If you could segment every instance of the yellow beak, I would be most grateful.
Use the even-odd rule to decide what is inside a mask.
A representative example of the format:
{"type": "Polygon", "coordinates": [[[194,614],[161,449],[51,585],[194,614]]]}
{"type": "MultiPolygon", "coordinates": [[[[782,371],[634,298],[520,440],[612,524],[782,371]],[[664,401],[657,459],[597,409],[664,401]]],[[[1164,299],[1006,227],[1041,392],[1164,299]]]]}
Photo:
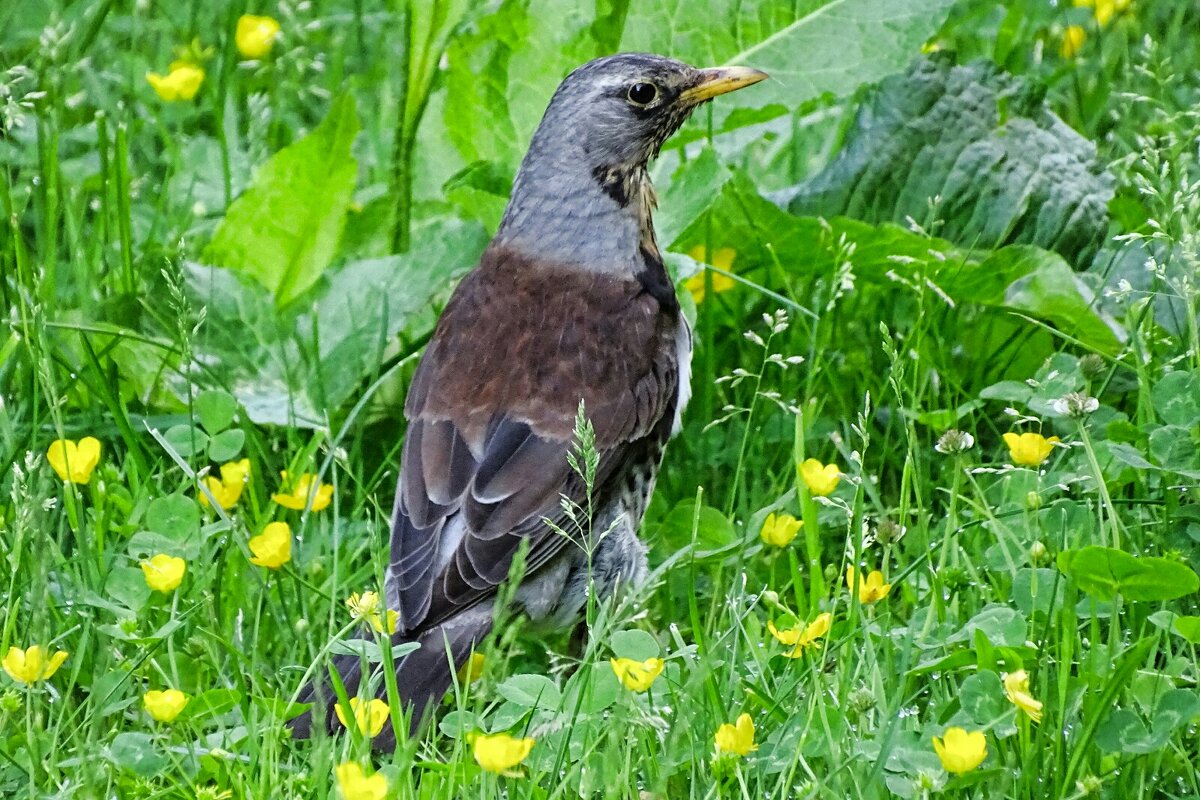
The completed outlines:
{"type": "Polygon", "coordinates": [[[680,94],[680,101],[686,104],[697,104],[713,97],[740,89],[757,83],[769,77],[766,73],[749,67],[734,66],[703,69],[699,71],[700,79],[698,83],[680,94]]]}

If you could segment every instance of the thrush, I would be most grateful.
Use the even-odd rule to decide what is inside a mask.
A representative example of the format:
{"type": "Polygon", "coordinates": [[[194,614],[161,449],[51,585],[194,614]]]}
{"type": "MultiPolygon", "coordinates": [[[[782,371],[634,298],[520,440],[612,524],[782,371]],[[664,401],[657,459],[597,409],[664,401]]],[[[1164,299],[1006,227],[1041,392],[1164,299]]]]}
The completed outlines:
{"type": "MultiPolygon", "coordinates": [[[[574,70],[556,90],[516,175],[502,223],[477,265],[453,291],[412,380],[404,409],[408,423],[394,505],[385,600],[398,616],[392,643],[419,642],[420,648],[395,663],[398,696],[412,711],[412,729],[449,688],[455,671],[492,629],[496,594],[520,548],[527,545],[524,575],[513,601],[529,617],[568,625],[579,618],[590,584],[599,598],[643,579],[647,553],[637,534],[669,436],[678,429],[688,393],[692,339],[657,244],[651,216],[656,200],[646,167],[700,103],[766,78],[765,73],[744,67],[701,69],[661,56],[628,53],[597,59],[574,70]],[[580,402],[594,430],[597,465],[593,481],[585,481],[569,464],[580,402]],[[592,512],[592,519],[573,522],[563,508],[563,499],[592,512]]],[[[315,718],[332,732],[339,724],[316,690],[314,710],[294,724],[295,733],[307,736],[315,718]]],[[[361,659],[347,656],[335,664],[350,695],[359,691],[361,659]]],[[[375,740],[377,748],[395,745],[390,728],[375,740]]]]}

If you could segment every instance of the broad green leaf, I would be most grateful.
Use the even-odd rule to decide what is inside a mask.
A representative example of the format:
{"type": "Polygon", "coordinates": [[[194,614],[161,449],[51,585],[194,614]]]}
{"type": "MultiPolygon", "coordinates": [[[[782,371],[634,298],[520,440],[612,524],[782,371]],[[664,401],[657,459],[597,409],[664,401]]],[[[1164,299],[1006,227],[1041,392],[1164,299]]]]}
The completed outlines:
{"type": "Polygon", "coordinates": [[[921,60],[905,73],[887,78],[871,91],[861,107],[841,154],[822,172],[797,188],[788,208],[801,215],[845,215],[872,222],[903,222],[910,217],[927,227],[936,221],[938,234],[964,247],[988,248],[1025,243],[1056,251],[1080,268],[1087,265],[1107,233],[1107,203],[1113,195],[1113,180],[1097,159],[1094,145],[1069,127],[1043,104],[1040,91],[1026,80],[1004,74],[987,62],[955,67],[947,58],[934,57],[921,60]]]}
{"type": "Polygon", "coordinates": [[[1171,623],[1172,630],[1188,641],[1194,644],[1200,644],[1200,616],[1186,615],[1182,616],[1176,616],[1171,623]]]}
{"type": "Polygon", "coordinates": [[[628,0],[507,0],[472,21],[467,34],[455,37],[448,50],[447,94],[444,109],[446,129],[466,163],[491,161],[499,171],[512,175],[557,85],[574,68],[595,57],[622,50],[662,53],[701,67],[740,63],[766,70],[773,80],[719,99],[712,107],[720,128],[757,122],[787,113],[820,96],[848,96],[860,86],[902,69],[943,22],[953,0],[701,0],[666,0],[660,3],[633,3],[628,0]]]}
{"type": "Polygon", "coordinates": [[[112,569],[108,574],[105,581],[104,590],[107,595],[133,612],[140,611],[146,604],[149,599],[151,590],[146,583],[142,570],[136,566],[130,567],[119,566],[112,569]]]}
{"type": "Polygon", "coordinates": [[[672,509],[663,521],[658,534],[673,546],[685,546],[695,540],[701,550],[716,550],[729,545],[736,541],[736,532],[728,518],[718,510],[706,505],[697,508],[695,501],[688,500],[682,502],[672,509]]]}
{"type": "Polygon", "coordinates": [[[475,265],[486,243],[486,234],[477,222],[438,217],[414,226],[410,253],[353,262],[326,274],[312,289],[310,311],[301,315],[275,309],[266,290],[225,270],[188,263],[188,281],[196,300],[207,306],[209,322],[197,349],[222,368],[220,374],[250,419],[255,423],[320,427],[325,419],[321,409],[334,411],[358,392],[364,380],[377,370],[400,330],[416,338],[434,326],[433,300],[448,291],[454,279],[475,265]]]}
{"type": "Polygon", "coordinates": [[[156,775],[169,764],[166,754],[161,752],[155,738],[148,733],[122,732],[117,734],[102,751],[104,757],[114,765],[141,777],[146,778],[156,775]]]}
{"type": "Polygon", "coordinates": [[[245,431],[239,428],[226,430],[211,438],[208,444],[208,454],[210,459],[216,462],[226,462],[232,460],[240,453],[245,441],[245,431]]]}
{"type": "Polygon", "coordinates": [[[615,632],[610,640],[610,648],[617,657],[629,658],[641,661],[659,656],[661,651],[659,643],[652,635],[645,631],[633,629],[615,632]]]}
{"type": "Polygon", "coordinates": [[[194,500],[182,494],[173,494],[153,499],[146,511],[146,525],[152,531],[168,537],[181,539],[192,535],[199,530],[200,520],[199,508],[194,500]]]}
{"type": "MultiPolygon", "coordinates": [[[[1117,352],[1123,336],[1117,327],[1093,311],[1091,294],[1076,278],[1060,255],[1031,246],[1017,244],[995,251],[963,250],[941,238],[925,236],[892,223],[873,224],[843,217],[825,219],[789,215],[762,197],[744,175],[736,172],[713,193],[708,208],[672,241],[670,248],[677,252],[689,252],[693,247],[708,244],[714,251],[727,246],[737,252],[733,271],[743,274],[756,269],[769,274],[776,259],[786,272],[800,278],[831,273],[847,259],[844,251],[853,248],[848,258],[856,279],[875,285],[933,293],[954,304],[968,303],[1017,312],[1051,323],[1091,347],[1106,352],[1117,352]]],[[[701,158],[696,166],[684,165],[680,181],[690,181],[693,170],[707,174],[712,170],[701,158]]]]}
{"type": "Polygon", "coordinates": [[[1200,424],[1200,372],[1186,371],[1174,371],[1162,377],[1152,388],[1151,396],[1155,409],[1166,424],[1189,427],[1200,424]]]}
{"type": "Polygon", "coordinates": [[[1149,726],[1139,715],[1128,709],[1115,709],[1096,732],[1096,744],[1106,752],[1120,752],[1138,754],[1152,753],[1166,747],[1172,734],[1178,729],[1190,723],[1200,712],[1200,696],[1191,690],[1173,689],[1163,694],[1154,709],[1149,715],[1149,726]]]}
{"type": "Polygon", "coordinates": [[[499,685],[496,690],[498,694],[513,703],[526,708],[534,708],[557,709],[561,700],[561,694],[556,684],[549,678],[543,675],[531,674],[522,674],[512,676],[499,685]]]}
{"type": "Polygon", "coordinates": [[[169,443],[176,454],[185,459],[198,453],[202,453],[208,444],[208,436],[199,428],[186,424],[181,424],[169,428],[163,435],[164,439],[169,443]]]}
{"type": "Polygon", "coordinates": [[[1007,700],[1001,680],[998,674],[990,670],[978,672],[964,679],[958,694],[963,713],[971,720],[972,729],[985,730],[993,730],[999,737],[1006,737],[1015,732],[1014,719],[1014,706],[1007,700]]]}
{"type": "Polygon", "coordinates": [[[660,3],[634,4],[625,24],[624,49],[669,54],[700,67],[736,64],[762,69],[771,79],[750,89],[724,97],[714,104],[714,115],[723,120],[735,109],[775,107],[777,114],[795,110],[803,104],[824,95],[848,96],[861,86],[900,70],[919,54],[921,44],[938,31],[954,0],[757,0],[668,0],[660,3]]]}
{"type": "Polygon", "coordinates": [[[948,643],[972,642],[977,631],[983,634],[993,647],[1022,647],[1028,638],[1026,620],[1020,613],[1008,607],[997,605],[988,605],[964,625],[962,629],[947,639],[948,643]]]}
{"type": "Polygon", "coordinates": [[[182,714],[184,719],[197,720],[222,715],[236,707],[241,700],[242,694],[239,690],[230,688],[216,688],[201,692],[190,699],[182,714]]]}
{"type": "Polygon", "coordinates": [[[227,392],[220,390],[210,390],[198,394],[194,401],[195,412],[202,426],[210,436],[215,436],[229,427],[235,416],[237,408],[237,403],[235,398],[227,392]]]}
{"type": "Polygon", "coordinates": [[[204,260],[252,277],[272,293],[277,306],[283,306],[300,295],[319,278],[334,258],[358,169],[350,148],[360,128],[353,96],[348,93],[335,100],[323,122],[307,136],[276,153],[259,169],[249,189],[232,203],[204,253],[204,260]]]}
{"type": "Polygon", "coordinates": [[[1089,546],[1081,549],[1062,552],[1058,558],[1058,568],[1078,583],[1082,590],[1105,600],[1112,599],[1118,594],[1130,601],[1160,601],[1173,599],[1193,593],[1200,587],[1200,578],[1187,564],[1160,557],[1137,557],[1116,549],[1097,546],[1089,546]]]}

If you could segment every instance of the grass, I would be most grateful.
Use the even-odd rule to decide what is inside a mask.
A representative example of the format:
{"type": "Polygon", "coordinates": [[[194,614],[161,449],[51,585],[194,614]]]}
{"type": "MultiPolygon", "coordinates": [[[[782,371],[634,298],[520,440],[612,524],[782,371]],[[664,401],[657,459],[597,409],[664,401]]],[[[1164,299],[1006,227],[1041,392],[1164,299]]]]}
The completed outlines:
{"type": "MultiPolygon", "coordinates": [[[[1116,187],[1100,257],[1073,266],[1121,337],[1112,351],[1081,341],[1059,321],[980,302],[948,303],[934,280],[871,282],[868,241],[825,236],[813,252],[776,252],[771,230],[728,243],[715,215],[673,222],[713,247],[735,244],[732,289],[705,271],[702,303],[680,290],[698,331],[692,402],[669,453],[643,529],[653,576],[636,594],[591,606],[583,645],[513,615],[485,645],[483,675],[447,696],[436,725],[382,755],[359,733],[295,743],[284,729],[303,681],[360,628],[343,601],[382,585],[406,380],[466,252],[481,245],[502,204],[513,164],[456,128],[462,62],[497,85],[503,60],[541,51],[508,10],[472,8],[465,25],[405,14],[406,3],[331,0],[249,9],[238,3],[196,3],[184,10],[119,1],[96,4],[17,2],[1,8],[0,139],[0,299],[0,555],[6,561],[0,655],[35,644],[70,653],[52,677],[27,683],[0,676],[0,793],[17,798],[335,798],[335,768],[350,761],[385,777],[393,798],[730,797],[1198,797],[1200,492],[1200,327],[1196,9],[1166,0],[1138,1],[1101,25],[1093,8],[962,0],[931,41],[965,60],[982,56],[1031,81],[1061,118],[1093,142],[1116,187]],[[359,99],[345,227],[301,302],[277,308],[268,290],[201,266],[231,203],[255,185],[254,168],[313,132],[344,86],[359,99]],[[207,69],[195,100],[167,103],[153,93],[143,73],[165,70],[175,47],[207,69]],[[470,740],[479,730],[535,739],[530,756],[508,777],[480,769],[470,740]],[[232,41],[239,16],[254,9],[280,19],[284,33],[267,59],[241,60],[232,41]],[[65,482],[47,461],[52,441],[98,438],[100,458],[84,483],[65,482]],[[986,760],[950,773],[931,742],[955,727],[984,736],[986,760]],[[290,488],[278,474],[312,473],[331,489],[329,506],[291,509],[272,498],[290,488]],[[255,537],[276,520],[292,532],[291,559],[275,570],[253,564],[255,537]],[[609,664],[616,658],[665,660],[647,692],[624,689],[609,664]],[[714,734],[744,713],[754,722],[756,750],[716,756],[714,734]],[[151,591],[140,563],[159,552],[185,559],[178,588],[151,591]],[[1022,465],[1002,437],[1012,431],[1060,438],[1046,456],[1022,465]],[[235,504],[215,509],[221,465],[247,459],[250,473],[235,504]],[[142,696],[173,687],[191,698],[171,723],[151,719],[142,696]],[[880,600],[846,590],[846,568],[881,571],[891,590],[880,600]],[[377,318],[369,307],[390,274],[416,299],[377,318]],[[1043,715],[1037,723],[1005,691],[1005,678],[1023,669],[1043,715]],[[837,486],[818,495],[800,475],[807,458],[839,467],[837,486]],[[804,521],[781,548],[759,538],[769,513],[804,521]],[[392,35],[414,23],[424,45],[398,52],[392,35]],[[784,643],[771,633],[813,626],[811,647],[784,643]],[[1058,53],[1067,25],[1087,32],[1078,54],[1058,53]]],[[[715,154],[765,191],[804,181],[837,151],[858,98],[816,100],[781,118],[723,134],[717,116],[695,120],[658,170],[665,216],[684,207],[672,190],[715,154]]],[[[941,207],[906,232],[938,250],[941,207]]],[[[522,128],[516,113],[493,124],[502,145],[522,128]]]]}

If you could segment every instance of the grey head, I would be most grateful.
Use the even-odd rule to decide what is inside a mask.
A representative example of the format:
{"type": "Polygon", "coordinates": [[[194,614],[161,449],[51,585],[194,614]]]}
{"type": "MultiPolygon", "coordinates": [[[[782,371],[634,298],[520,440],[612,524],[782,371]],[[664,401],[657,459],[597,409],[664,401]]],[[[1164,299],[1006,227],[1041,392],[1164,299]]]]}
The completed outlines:
{"type": "Polygon", "coordinates": [[[756,83],[767,77],[764,72],[742,67],[699,69],[675,60],[651,54],[623,53],[594,60],[574,70],[561,84],[553,96],[514,181],[512,194],[494,244],[517,248],[530,255],[594,271],[637,274],[647,251],[658,255],[650,216],[655,200],[646,169],[663,144],[702,103],[718,95],[756,83]]]}

